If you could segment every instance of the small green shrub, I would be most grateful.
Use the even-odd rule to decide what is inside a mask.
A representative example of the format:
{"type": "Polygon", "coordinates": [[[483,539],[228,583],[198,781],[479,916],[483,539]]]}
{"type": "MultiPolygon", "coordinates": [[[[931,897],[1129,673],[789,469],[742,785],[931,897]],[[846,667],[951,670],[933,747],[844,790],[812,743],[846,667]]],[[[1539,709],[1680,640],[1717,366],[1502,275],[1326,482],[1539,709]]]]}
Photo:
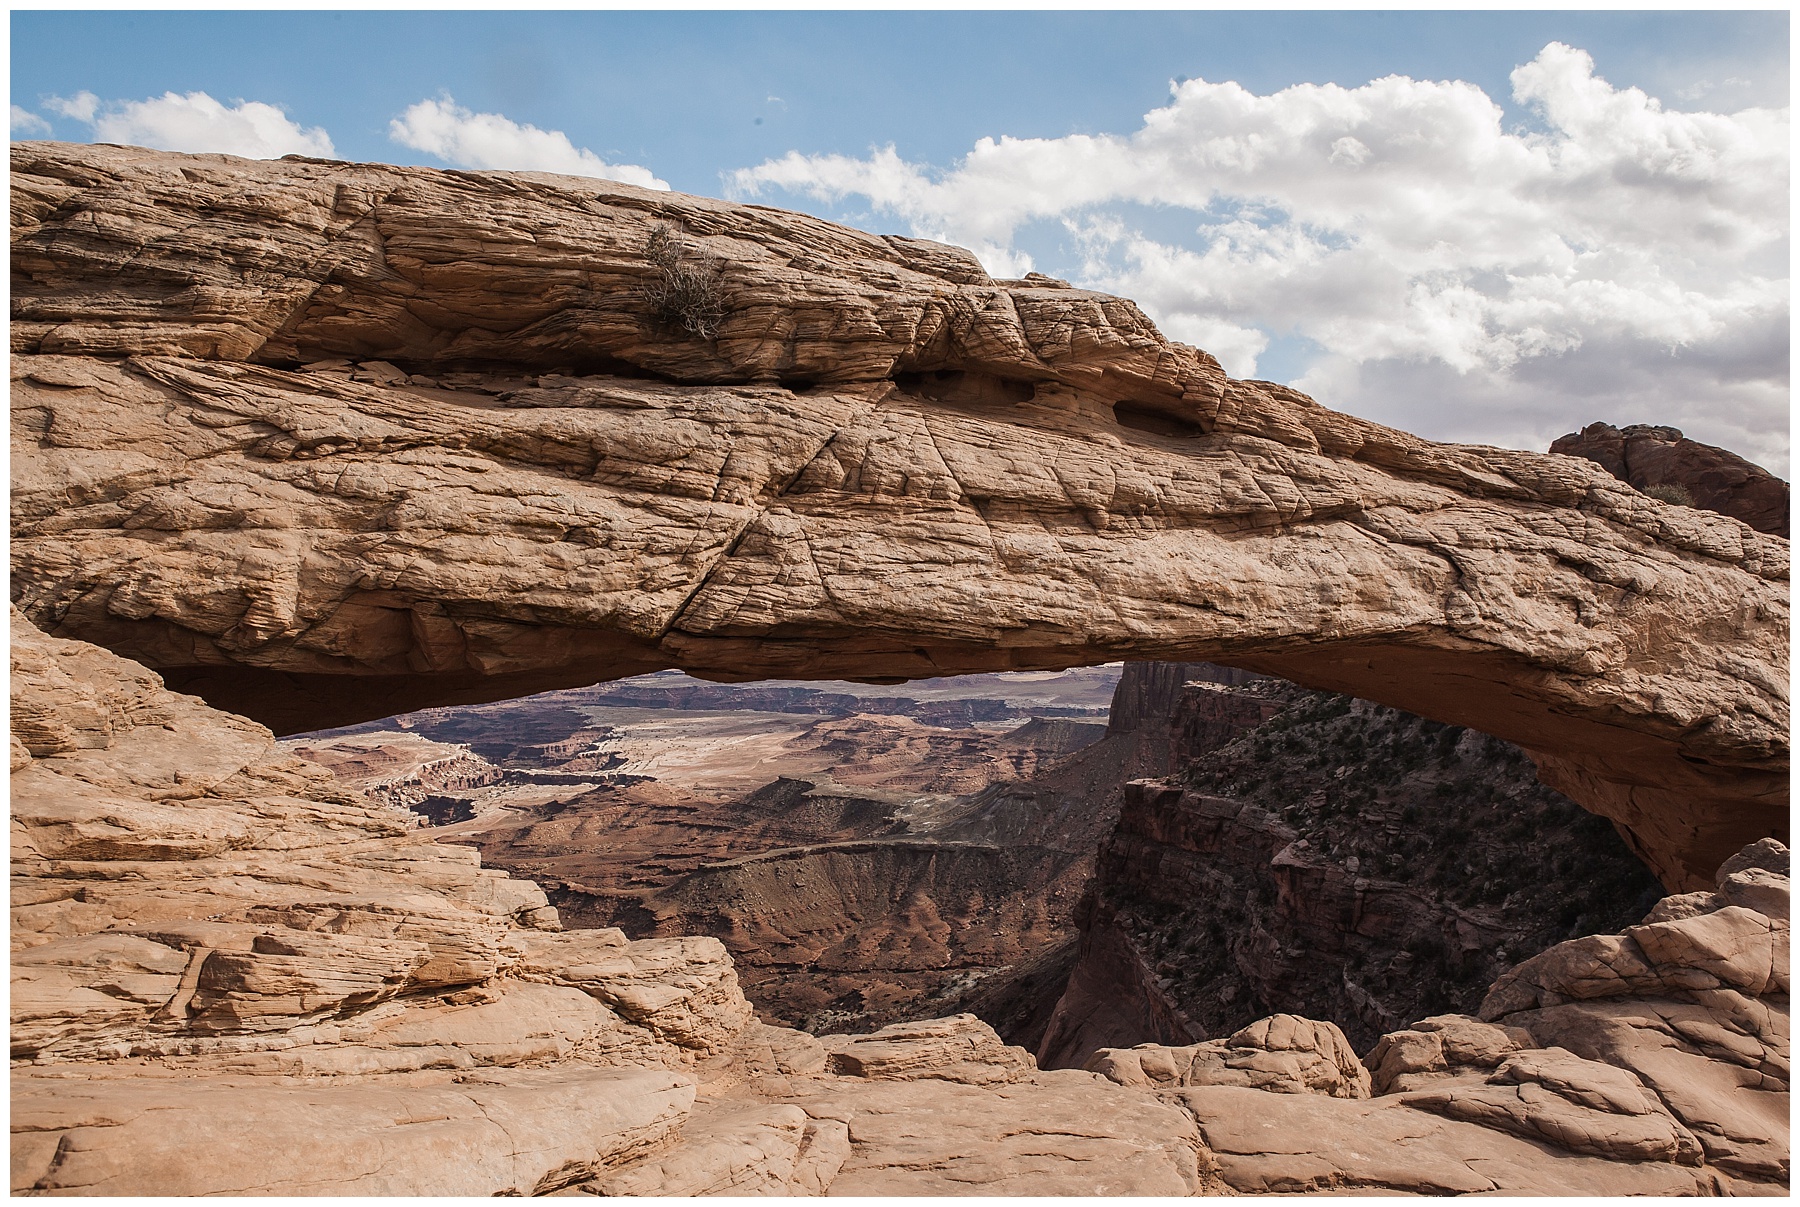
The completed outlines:
{"type": "Polygon", "coordinates": [[[1647,486],[1642,493],[1663,502],[1689,507],[1694,507],[1694,500],[1687,488],[1677,483],[1661,483],[1647,486]]]}

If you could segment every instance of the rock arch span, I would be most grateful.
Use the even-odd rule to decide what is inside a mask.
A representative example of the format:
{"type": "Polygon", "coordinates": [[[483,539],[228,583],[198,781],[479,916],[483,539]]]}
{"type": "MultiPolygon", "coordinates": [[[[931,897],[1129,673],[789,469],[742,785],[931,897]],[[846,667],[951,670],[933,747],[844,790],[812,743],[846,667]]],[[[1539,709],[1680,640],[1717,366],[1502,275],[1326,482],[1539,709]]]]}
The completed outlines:
{"type": "Polygon", "coordinates": [[[994,282],[960,249],[846,230],[805,216],[587,180],[22,143],[14,154],[13,598],[46,631],[96,642],[161,670],[171,685],[290,732],[436,703],[491,699],[671,666],[718,678],[902,678],[1143,658],[1218,660],[1502,735],[1532,752],[1546,781],[1614,821],[1673,889],[1707,884],[1721,859],[1758,836],[1786,833],[1788,542],[1711,513],[1656,502],[1578,459],[1430,442],[1328,410],[1277,384],[1229,380],[1207,354],[1165,340],[1131,303],[1040,277],[994,282]],[[696,337],[651,306],[645,243],[659,226],[724,264],[717,338],[696,337]]]}

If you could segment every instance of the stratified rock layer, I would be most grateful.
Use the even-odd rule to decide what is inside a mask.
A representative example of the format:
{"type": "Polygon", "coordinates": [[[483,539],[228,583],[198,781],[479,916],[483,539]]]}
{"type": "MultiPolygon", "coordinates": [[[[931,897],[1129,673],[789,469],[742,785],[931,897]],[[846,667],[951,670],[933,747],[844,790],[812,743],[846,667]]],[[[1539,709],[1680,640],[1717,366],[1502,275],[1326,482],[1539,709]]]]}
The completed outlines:
{"type": "Polygon", "coordinates": [[[1690,504],[1739,519],[1759,531],[1786,537],[1790,534],[1790,489],[1785,481],[1730,451],[1686,438],[1678,428],[1633,424],[1621,429],[1605,423],[1595,423],[1556,439],[1549,451],[1593,460],[1620,479],[1646,492],[1662,487],[1685,493],[1690,504]]]}
{"type": "Polygon", "coordinates": [[[1046,1071],[968,1014],[824,1040],[755,1021],[716,939],[672,937],[632,942],[617,930],[562,931],[536,886],[481,869],[467,850],[429,843],[399,810],[336,790],[326,773],[283,755],[266,729],[165,690],[154,673],[89,644],[48,637],[13,615],[12,1189],[29,1195],[319,1195],[1160,1194],[1356,1189],[1522,1193],[1775,1193],[1787,1180],[1787,848],[1764,840],[1724,864],[1712,890],[1664,900],[1641,927],[1566,943],[1512,970],[1474,1018],[1434,1018],[1383,1039],[1371,1077],[1334,1025],[1285,1015],[1260,1021],[1217,1045],[1112,1055],[1117,1080],[1076,1070],[1046,1071]]]}
{"type": "Polygon", "coordinates": [[[1194,1124],[1179,1111],[1111,1085],[1038,1072],[1030,1058],[968,1015],[876,1036],[840,1063],[810,1035],[756,1022],[723,947],[709,936],[629,940],[617,929],[563,931],[538,886],[481,867],[470,848],[434,844],[404,811],[337,789],[328,773],[285,755],[265,728],[164,689],[154,673],[89,644],[49,637],[13,614],[12,1124],[14,1193],[73,1195],[518,1195],[578,1187],[608,1194],[823,1194],[839,1179],[914,1195],[961,1184],[998,1193],[1184,1193],[1196,1184],[1194,1124]],[[1107,1140],[1095,1139],[1087,1119],[1113,1118],[1107,1140]]]}
{"type": "Polygon", "coordinates": [[[457,700],[489,699],[675,665],[718,677],[912,677],[1141,658],[1222,660],[1492,732],[1533,750],[1548,783],[1621,823],[1671,887],[1700,887],[1722,857],[1785,823],[1787,544],[1723,517],[1653,501],[1579,459],[1430,443],[1322,408],[1283,386],[1228,380],[1209,356],[1163,339],[1132,303],[1038,278],[995,283],[965,251],[862,234],[799,215],[570,178],[215,157],[26,142],[14,153],[14,595],[34,622],[141,659],[209,699],[294,731],[457,700]],[[657,314],[647,243],[658,228],[724,265],[718,338],[703,340],[657,314]]]}

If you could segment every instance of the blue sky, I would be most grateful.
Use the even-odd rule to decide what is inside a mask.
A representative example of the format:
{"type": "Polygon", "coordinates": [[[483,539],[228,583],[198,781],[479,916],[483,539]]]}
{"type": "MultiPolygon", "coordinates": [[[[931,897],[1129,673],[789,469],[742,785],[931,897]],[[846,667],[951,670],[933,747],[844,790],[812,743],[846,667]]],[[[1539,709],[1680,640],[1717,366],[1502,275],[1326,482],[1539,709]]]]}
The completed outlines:
{"type": "Polygon", "coordinates": [[[1035,269],[1134,297],[1170,334],[1215,351],[1233,372],[1295,382],[1329,404],[1434,437],[1536,447],[1586,421],[1669,422],[1787,471],[1787,13],[1371,13],[139,12],[14,12],[11,18],[14,137],[103,138],[244,153],[246,129],[345,159],[466,167],[553,167],[798,208],[863,226],[973,245],[997,274],[1035,269]],[[1242,155],[1275,142],[1286,148],[1247,169],[1242,155]],[[1412,156],[1442,128],[1436,160],[1412,156]],[[1394,75],[1418,86],[1371,86],[1394,75]]]}

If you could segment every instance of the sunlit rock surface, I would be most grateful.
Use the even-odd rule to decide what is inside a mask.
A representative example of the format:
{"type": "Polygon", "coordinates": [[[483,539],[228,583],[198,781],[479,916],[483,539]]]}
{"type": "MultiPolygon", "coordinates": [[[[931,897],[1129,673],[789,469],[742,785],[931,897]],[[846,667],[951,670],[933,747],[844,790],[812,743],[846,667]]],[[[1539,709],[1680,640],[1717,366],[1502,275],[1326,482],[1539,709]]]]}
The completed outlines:
{"type": "Polygon", "coordinates": [[[674,665],[717,677],[911,677],[1137,658],[1222,660],[1484,730],[1530,749],[1548,783],[1620,824],[1670,888],[1698,889],[1733,849],[1786,825],[1787,542],[1721,516],[1655,501],[1582,459],[1433,443],[1327,410],[1279,385],[1228,380],[1209,355],[1165,340],[1131,303],[1036,277],[997,283],[960,249],[848,230],[801,215],[565,177],[178,154],[26,142],[13,147],[14,597],[36,624],[134,657],[211,700],[292,732],[438,703],[496,698],[674,665]],[[721,260],[718,337],[701,340],[651,305],[650,237],[666,226],[688,254],[721,260]]]}

